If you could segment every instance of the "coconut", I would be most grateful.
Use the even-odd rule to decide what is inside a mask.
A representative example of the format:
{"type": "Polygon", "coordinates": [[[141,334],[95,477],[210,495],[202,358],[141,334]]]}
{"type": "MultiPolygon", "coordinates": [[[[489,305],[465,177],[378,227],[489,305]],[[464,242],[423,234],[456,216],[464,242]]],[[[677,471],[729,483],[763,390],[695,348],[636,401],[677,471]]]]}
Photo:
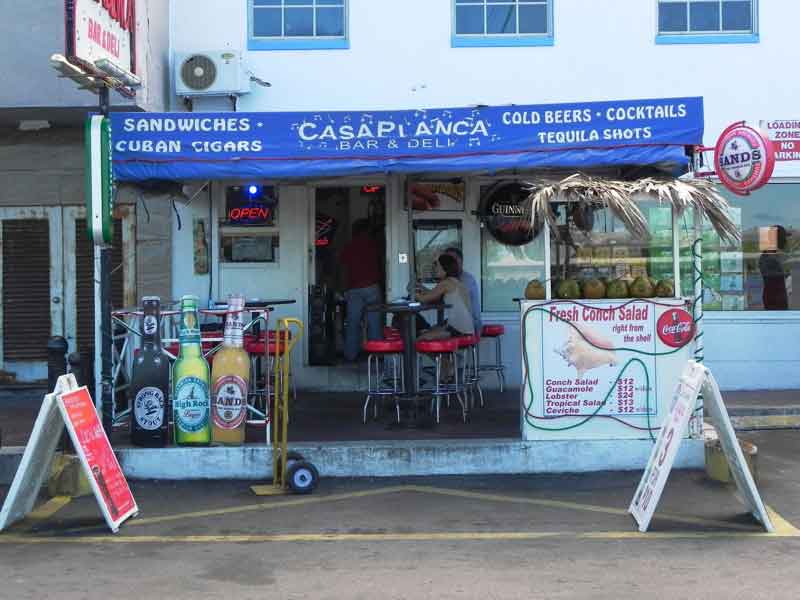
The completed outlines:
{"type": "Polygon", "coordinates": [[[581,296],[581,291],[579,283],[573,279],[567,279],[560,282],[557,288],[556,294],[559,299],[579,299],[581,296]]]}
{"type": "Polygon", "coordinates": [[[537,279],[533,279],[526,286],[524,294],[526,299],[533,300],[540,300],[545,299],[546,295],[546,291],[544,285],[537,279]]]}
{"type": "Polygon", "coordinates": [[[595,279],[591,279],[585,282],[584,282],[582,286],[585,298],[592,299],[600,299],[605,297],[606,291],[606,285],[601,280],[595,279]]]}
{"type": "Polygon", "coordinates": [[[629,290],[631,295],[638,298],[650,298],[656,293],[648,278],[644,277],[637,277],[630,286],[629,290]]]}
{"type": "Polygon", "coordinates": [[[628,285],[626,281],[622,279],[616,279],[609,283],[606,290],[606,297],[612,299],[627,298],[629,295],[628,285]]]}
{"type": "Polygon", "coordinates": [[[675,293],[674,288],[674,283],[672,279],[663,279],[657,283],[655,292],[656,296],[664,298],[669,298],[674,297],[675,293]]]}

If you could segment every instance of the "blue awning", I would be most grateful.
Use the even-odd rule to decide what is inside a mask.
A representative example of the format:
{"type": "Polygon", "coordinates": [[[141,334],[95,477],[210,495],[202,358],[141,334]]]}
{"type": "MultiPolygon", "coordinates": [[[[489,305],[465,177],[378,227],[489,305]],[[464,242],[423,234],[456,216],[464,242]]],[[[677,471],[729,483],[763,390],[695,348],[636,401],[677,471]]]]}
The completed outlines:
{"type": "Polygon", "coordinates": [[[687,167],[685,147],[703,144],[703,106],[702,97],[500,107],[363,112],[209,113],[112,113],[113,167],[117,181],[164,179],[170,180],[251,178],[256,179],[323,177],[396,173],[461,173],[554,168],[581,169],[630,165],[661,165],[675,170],[687,167]]]}

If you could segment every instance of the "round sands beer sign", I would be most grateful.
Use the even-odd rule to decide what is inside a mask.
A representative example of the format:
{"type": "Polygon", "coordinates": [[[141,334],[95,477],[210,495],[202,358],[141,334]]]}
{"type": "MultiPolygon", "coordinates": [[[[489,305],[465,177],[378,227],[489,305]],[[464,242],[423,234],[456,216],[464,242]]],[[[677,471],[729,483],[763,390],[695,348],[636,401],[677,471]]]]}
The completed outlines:
{"type": "Polygon", "coordinates": [[[752,191],[761,187],[767,183],[773,172],[775,159],[772,142],[757,130],[740,122],[732,125],[724,131],[717,142],[715,149],[715,162],[716,172],[722,183],[726,188],[739,195],[747,195],[752,191]]]}

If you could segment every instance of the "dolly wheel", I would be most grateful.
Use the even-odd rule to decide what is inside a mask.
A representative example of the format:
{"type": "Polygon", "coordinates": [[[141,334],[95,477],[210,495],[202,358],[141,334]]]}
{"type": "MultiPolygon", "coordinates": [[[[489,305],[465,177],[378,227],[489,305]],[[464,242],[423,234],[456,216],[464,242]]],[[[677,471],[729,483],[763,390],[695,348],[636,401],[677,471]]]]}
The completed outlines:
{"type": "Polygon", "coordinates": [[[302,454],[298,452],[294,451],[288,451],[286,456],[287,460],[287,470],[294,462],[303,461],[305,460],[302,454]]]}
{"type": "Polygon", "coordinates": [[[287,470],[287,483],[292,492],[299,494],[310,494],[316,487],[319,480],[319,473],[312,463],[304,461],[298,461],[291,464],[287,470]]]}
{"type": "MultiPolygon", "coordinates": [[[[298,452],[294,451],[288,451],[286,455],[286,464],[287,472],[292,465],[296,462],[305,460],[304,459],[303,455],[298,452]]],[[[277,466],[279,470],[281,465],[280,456],[280,450],[278,453],[278,459],[277,466]]]]}

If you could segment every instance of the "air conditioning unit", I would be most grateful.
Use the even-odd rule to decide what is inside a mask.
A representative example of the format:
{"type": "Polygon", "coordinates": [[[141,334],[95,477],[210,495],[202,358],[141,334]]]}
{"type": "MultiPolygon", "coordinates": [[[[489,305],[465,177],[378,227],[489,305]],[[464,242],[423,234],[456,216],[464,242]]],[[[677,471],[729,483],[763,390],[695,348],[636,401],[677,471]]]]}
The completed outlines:
{"type": "Polygon", "coordinates": [[[243,65],[241,52],[229,50],[203,51],[188,53],[175,53],[175,87],[177,95],[185,97],[223,95],[238,95],[250,93],[250,77],[243,65]]]}

